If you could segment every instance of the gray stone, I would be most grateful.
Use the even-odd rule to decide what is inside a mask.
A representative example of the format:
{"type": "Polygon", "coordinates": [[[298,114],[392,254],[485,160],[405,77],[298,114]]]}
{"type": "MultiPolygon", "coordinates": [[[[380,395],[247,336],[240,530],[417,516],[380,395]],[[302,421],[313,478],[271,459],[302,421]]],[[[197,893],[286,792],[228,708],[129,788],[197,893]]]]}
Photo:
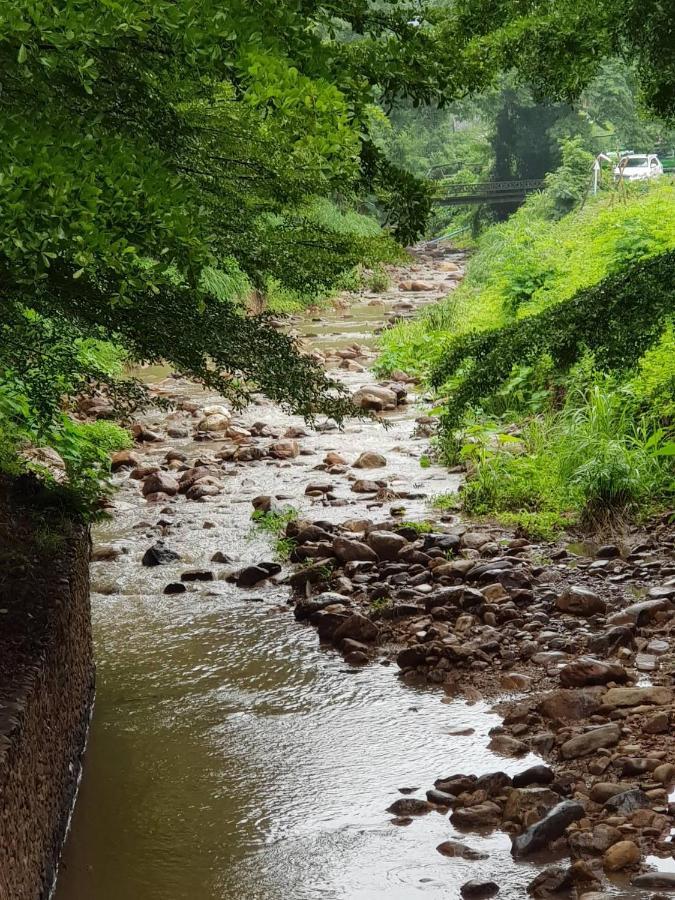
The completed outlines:
{"type": "Polygon", "coordinates": [[[614,746],[621,738],[621,727],[616,723],[610,723],[590,730],[574,737],[565,742],[561,747],[561,756],[565,759],[572,759],[587,755],[599,749],[614,746]]]}
{"type": "Polygon", "coordinates": [[[584,807],[576,801],[566,800],[553,807],[546,816],[528,828],[524,833],[513,838],[511,852],[514,857],[522,857],[538,851],[545,848],[564,834],[567,828],[571,823],[584,817],[585,813],[584,807]]]}

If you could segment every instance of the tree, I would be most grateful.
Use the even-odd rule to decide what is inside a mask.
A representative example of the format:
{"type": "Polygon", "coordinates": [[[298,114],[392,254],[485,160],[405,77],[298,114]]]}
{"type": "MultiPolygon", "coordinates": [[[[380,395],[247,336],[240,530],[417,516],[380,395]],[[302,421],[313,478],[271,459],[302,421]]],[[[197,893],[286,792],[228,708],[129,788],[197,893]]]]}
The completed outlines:
{"type": "Polygon", "coordinates": [[[392,166],[375,149],[363,129],[366,108],[377,92],[384,98],[399,91],[422,99],[429,91],[425,76],[411,71],[405,42],[414,30],[410,3],[335,2],[128,0],[114,4],[86,0],[11,2],[0,2],[0,120],[4,137],[0,151],[0,420],[6,446],[26,440],[60,445],[68,424],[62,413],[63,399],[103,382],[122,406],[142,398],[141,387],[110,371],[92,351],[93,342],[112,341],[137,360],[165,361],[243,405],[256,389],[308,417],[320,411],[341,419],[351,408],[342,390],[263,318],[243,315],[239,296],[245,288],[263,290],[272,278],[295,290],[318,291],[359,262],[391,258],[392,239],[347,229],[316,214],[315,197],[342,198],[347,204],[368,190],[381,203],[383,219],[400,240],[413,239],[430,205],[420,182],[392,166]],[[380,85],[374,82],[377,55],[397,72],[380,85]]]}

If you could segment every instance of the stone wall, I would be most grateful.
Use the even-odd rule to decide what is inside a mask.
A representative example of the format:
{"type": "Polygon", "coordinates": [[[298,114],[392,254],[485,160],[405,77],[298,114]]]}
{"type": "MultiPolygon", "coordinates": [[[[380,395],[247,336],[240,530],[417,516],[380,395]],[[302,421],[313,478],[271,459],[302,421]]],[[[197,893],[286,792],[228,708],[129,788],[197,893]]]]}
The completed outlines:
{"type": "Polygon", "coordinates": [[[0,551],[0,900],[45,900],[49,895],[76,790],[93,697],[94,675],[89,599],[89,538],[86,529],[61,520],[61,534],[50,515],[17,509],[0,484],[0,551]]]}

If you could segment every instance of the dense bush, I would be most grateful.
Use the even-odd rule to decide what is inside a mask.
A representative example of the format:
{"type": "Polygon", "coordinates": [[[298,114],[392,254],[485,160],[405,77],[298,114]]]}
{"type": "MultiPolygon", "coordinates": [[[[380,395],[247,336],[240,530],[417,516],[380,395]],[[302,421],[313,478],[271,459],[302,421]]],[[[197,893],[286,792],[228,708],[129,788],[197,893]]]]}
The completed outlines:
{"type": "Polygon", "coordinates": [[[565,371],[581,358],[587,350],[592,350],[601,368],[627,370],[658,340],[669,317],[675,313],[675,250],[640,262],[621,273],[609,276],[594,287],[581,291],[572,299],[501,328],[461,335],[453,339],[434,368],[430,381],[438,388],[456,375],[457,381],[452,387],[445,424],[449,428],[459,425],[466,409],[493,394],[507,381],[515,366],[536,362],[543,354],[549,354],[557,369],[565,371]]]}

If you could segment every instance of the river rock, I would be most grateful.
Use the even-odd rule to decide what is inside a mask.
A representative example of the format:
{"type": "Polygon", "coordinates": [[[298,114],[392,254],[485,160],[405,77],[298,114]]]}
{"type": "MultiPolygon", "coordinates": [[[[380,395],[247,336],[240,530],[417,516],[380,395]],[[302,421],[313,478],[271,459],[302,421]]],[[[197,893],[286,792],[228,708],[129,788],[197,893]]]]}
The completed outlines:
{"type": "Polygon", "coordinates": [[[298,440],[288,439],[276,441],[269,446],[269,453],[273,458],[282,459],[293,459],[299,456],[300,450],[298,440]]]}
{"type": "Polygon", "coordinates": [[[368,534],[367,540],[368,544],[376,554],[381,561],[395,561],[398,557],[399,551],[408,545],[408,541],[403,537],[393,532],[383,531],[373,531],[368,534]]]}
{"type": "Polygon", "coordinates": [[[616,688],[609,689],[602,698],[602,705],[610,709],[627,708],[645,705],[667,705],[673,701],[673,693],[670,688],[659,686],[651,686],[649,687],[638,687],[616,688]]]}
{"type": "Polygon", "coordinates": [[[612,797],[635,788],[635,784],[627,782],[598,782],[590,788],[589,796],[594,802],[603,804],[612,797]]]}
{"type": "Polygon", "coordinates": [[[496,896],[499,892],[499,887],[496,882],[490,880],[480,879],[473,879],[463,884],[460,888],[460,893],[463,898],[488,898],[496,896]]]}
{"type": "Polygon", "coordinates": [[[637,865],[641,858],[641,852],[639,848],[633,841],[627,840],[622,840],[609,847],[603,857],[603,864],[606,871],[611,872],[619,871],[637,865]]]}
{"type": "Polygon", "coordinates": [[[649,797],[640,789],[632,789],[613,796],[605,802],[604,807],[607,811],[615,814],[624,816],[638,809],[648,808],[650,805],[649,797]]]}
{"type": "Polygon", "coordinates": [[[606,610],[606,602],[594,592],[580,585],[572,585],[565,589],[562,594],[557,597],[556,602],[556,607],[562,611],[581,616],[591,616],[597,614],[603,614],[606,610]]]}
{"type": "Polygon", "coordinates": [[[611,747],[619,742],[621,735],[621,728],[617,722],[593,728],[586,732],[571,738],[561,745],[560,752],[563,759],[572,759],[587,755],[599,749],[611,747]]]}
{"type": "Polygon", "coordinates": [[[509,791],[506,803],[503,810],[503,815],[505,819],[525,825],[534,820],[539,820],[559,802],[560,796],[554,791],[545,787],[526,787],[522,788],[513,788],[509,791]]]}
{"type": "Polygon", "coordinates": [[[176,552],[166,547],[163,541],[157,541],[154,545],[147,549],[142,559],[142,565],[150,567],[160,565],[169,564],[180,559],[180,555],[176,552]]]}
{"type": "Polygon", "coordinates": [[[621,665],[608,663],[591,657],[584,656],[564,666],[560,671],[559,675],[560,683],[565,687],[578,687],[605,684],[612,681],[621,683],[628,679],[628,673],[621,665]]]}
{"type": "Polygon", "coordinates": [[[521,741],[508,735],[493,735],[489,743],[488,748],[494,752],[506,756],[512,756],[516,757],[526,754],[529,749],[527,745],[521,741]]]}
{"type": "Polygon", "coordinates": [[[357,493],[376,493],[384,485],[376,481],[364,479],[358,479],[352,483],[351,490],[357,493]]]}
{"type": "Polygon", "coordinates": [[[569,842],[570,846],[575,853],[603,853],[610,847],[623,839],[623,834],[618,828],[601,822],[590,831],[578,831],[574,832],[569,835],[569,842]]]}
{"type": "Polygon", "coordinates": [[[146,497],[150,494],[162,493],[172,497],[177,494],[179,489],[179,485],[175,478],[164,472],[157,472],[146,478],[143,483],[142,492],[146,497]]]}
{"type": "Polygon", "coordinates": [[[211,558],[211,562],[219,564],[230,564],[234,561],[227,554],[221,551],[216,551],[211,558]]]}
{"type": "Polygon", "coordinates": [[[344,563],[352,561],[377,562],[378,558],[374,550],[365,543],[343,537],[336,537],[333,541],[332,545],[333,553],[340,561],[344,563]]]}
{"type": "Polygon", "coordinates": [[[187,589],[184,583],[177,582],[173,582],[166,585],[163,592],[166,595],[174,595],[176,594],[185,593],[187,589]]]}
{"type": "Polygon", "coordinates": [[[638,888],[675,891],[675,872],[649,872],[635,876],[630,883],[638,888]]]}
{"type": "Polygon", "coordinates": [[[368,385],[361,388],[354,393],[352,398],[353,403],[360,408],[376,412],[391,409],[395,409],[397,405],[397,394],[391,389],[377,385],[368,385]]]}
{"type": "Polygon", "coordinates": [[[540,764],[531,767],[513,776],[512,782],[513,788],[519,788],[528,787],[532,785],[546,785],[551,783],[554,779],[554,774],[552,769],[548,766],[540,764]]]}
{"type": "Polygon", "coordinates": [[[111,471],[116,472],[122,469],[129,468],[134,468],[140,464],[140,457],[132,451],[128,450],[122,450],[113,453],[111,456],[111,471]]]}
{"type": "Polygon", "coordinates": [[[369,469],[385,467],[387,464],[387,460],[382,454],[371,451],[363,451],[353,464],[353,468],[369,469]]]}
{"type": "Polygon", "coordinates": [[[537,709],[540,714],[548,719],[564,721],[584,719],[593,714],[598,710],[604,690],[600,687],[593,687],[581,690],[560,689],[546,694],[538,704],[537,709]]]}
{"type": "Polygon", "coordinates": [[[398,816],[407,815],[423,815],[433,810],[433,806],[428,801],[415,798],[406,797],[398,799],[391,804],[387,809],[388,812],[398,816]]]}
{"type": "Polygon", "coordinates": [[[553,807],[544,818],[530,826],[524,833],[513,838],[511,852],[514,857],[522,857],[546,848],[551,843],[563,835],[570,824],[584,817],[585,813],[584,807],[580,803],[570,800],[565,800],[553,807]]]}
{"type": "Polygon", "coordinates": [[[526,891],[535,898],[549,898],[550,896],[569,892],[573,885],[571,874],[569,868],[562,866],[549,866],[537,875],[529,884],[526,891]]]}
{"type": "Polygon", "coordinates": [[[239,572],[236,582],[238,587],[245,588],[251,587],[258,583],[267,579],[271,576],[270,570],[259,565],[252,565],[246,567],[239,572]]]}
{"type": "Polygon", "coordinates": [[[660,612],[673,609],[673,605],[668,598],[656,598],[642,601],[629,606],[623,610],[614,613],[608,617],[608,624],[613,625],[633,624],[640,626],[647,624],[660,612]]]}
{"type": "Polygon", "coordinates": [[[210,477],[206,477],[191,485],[187,490],[185,494],[187,500],[194,501],[200,501],[207,497],[216,496],[220,494],[222,489],[222,485],[217,479],[210,477]]]}
{"type": "Polygon", "coordinates": [[[378,627],[368,618],[358,613],[354,613],[346,621],[337,628],[333,635],[333,642],[339,645],[341,641],[348,638],[363,643],[371,643],[377,639],[379,632],[378,627]]]}
{"type": "Polygon", "coordinates": [[[224,432],[229,428],[231,420],[229,414],[215,413],[206,416],[200,420],[197,427],[198,431],[205,432],[224,432]]]}
{"type": "Polygon", "coordinates": [[[454,809],[451,815],[451,820],[452,824],[458,827],[467,829],[480,828],[496,825],[500,820],[501,816],[501,808],[495,803],[490,801],[486,801],[469,807],[458,807],[454,809]]]}
{"type": "Polygon", "coordinates": [[[181,574],[181,582],[194,582],[201,581],[199,582],[214,581],[214,575],[212,571],[208,570],[190,570],[181,574]]]}
{"type": "Polygon", "coordinates": [[[469,860],[483,860],[489,858],[487,854],[469,847],[466,845],[454,840],[449,840],[443,842],[436,847],[437,851],[443,855],[449,857],[457,857],[469,860]]]}
{"type": "Polygon", "coordinates": [[[334,486],[332,482],[326,481],[315,481],[308,483],[305,489],[305,494],[311,495],[312,494],[326,494],[332,492],[334,486]]]}

